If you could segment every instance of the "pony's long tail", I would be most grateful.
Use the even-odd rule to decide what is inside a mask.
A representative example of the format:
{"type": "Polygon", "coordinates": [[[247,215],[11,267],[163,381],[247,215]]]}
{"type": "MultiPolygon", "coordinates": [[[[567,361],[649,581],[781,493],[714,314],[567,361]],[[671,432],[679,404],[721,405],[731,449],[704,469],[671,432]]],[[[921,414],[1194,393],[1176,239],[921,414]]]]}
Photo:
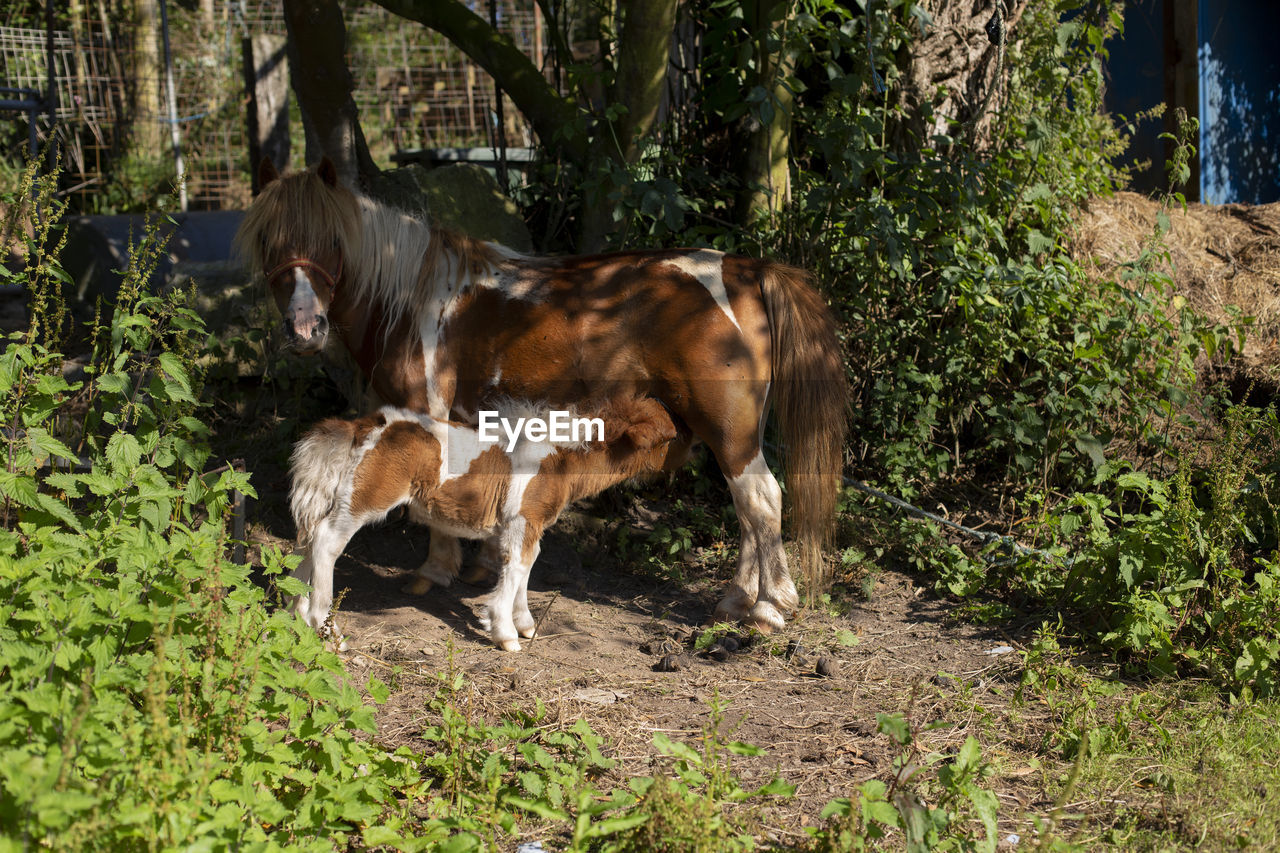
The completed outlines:
{"type": "Polygon", "coordinates": [[[803,270],[779,264],[769,264],[763,272],[761,287],[770,321],[772,340],[773,398],[785,452],[785,469],[789,516],[800,551],[800,562],[810,602],[828,582],[821,553],[832,531],[843,466],[843,447],[847,426],[848,390],[834,316],[803,270]]]}
{"type": "Polygon", "coordinates": [[[330,418],[309,431],[295,446],[291,459],[290,505],[296,528],[299,546],[309,547],[318,524],[336,509],[341,498],[342,487],[358,463],[361,449],[354,441],[357,427],[354,422],[330,418]]]}

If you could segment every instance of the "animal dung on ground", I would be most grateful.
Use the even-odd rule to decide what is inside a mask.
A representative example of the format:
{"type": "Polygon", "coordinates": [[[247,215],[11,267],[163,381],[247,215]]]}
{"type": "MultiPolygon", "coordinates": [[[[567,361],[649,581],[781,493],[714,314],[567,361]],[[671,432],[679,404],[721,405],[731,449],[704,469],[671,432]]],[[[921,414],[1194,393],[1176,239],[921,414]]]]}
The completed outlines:
{"type": "Polygon", "coordinates": [[[653,669],[658,672],[672,672],[679,671],[681,667],[677,654],[665,654],[658,662],[654,664],[653,669]]]}

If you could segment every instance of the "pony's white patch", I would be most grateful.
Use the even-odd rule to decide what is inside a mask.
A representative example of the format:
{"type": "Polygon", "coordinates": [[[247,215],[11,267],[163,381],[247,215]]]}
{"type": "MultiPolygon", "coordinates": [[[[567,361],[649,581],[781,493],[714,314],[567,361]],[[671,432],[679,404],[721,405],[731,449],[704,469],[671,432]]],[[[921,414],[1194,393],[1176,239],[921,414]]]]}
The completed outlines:
{"type": "Polygon", "coordinates": [[[728,484],[736,503],[739,499],[745,505],[738,510],[746,509],[748,515],[755,519],[766,517],[780,519],[782,504],[781,490],[776,479],[768,467],[762,452],[758,452],[752,460],[738,476],[728,480],[728,484]]]}
{"type": "Polygon", "coordinates": [[[287,309],[287,319],[296,333],[305,338],[311,337],[324,310],[320,303],[312,282],[300,267],[292,270],[294,281],[294,287],[287,309]]]}
{"type": "MultiPolygon", "coordinates": [[[[320,521],[332,515],[349,516],[351,496],[354,486],[354,472],[367,452],[377,443],[386,426],[381,426],[370,431],[360,445],[351,447],[348,433],[309,433],[295,447],[292,457],[292,482],[290,492],[290,503],[301,543],[308,544],[320,521]]],[[[382,411],[388,423],[404,419],[402,410],[388,407],[382,411]]]]}
{"type": "Polygon", "coordinates": [[[701,249],[678,257],[663,261],[663,264],[673,266],[698,280],[710,294],[722,311],[738,330],[742,330],[730,304],[723,278],[723,252],[707,249],[701,249]]]}
{"type": "Polygon", "coordinates": [[[481,442],[477,433],[474,429],[456,426],[434,419],[424,419],[424,424],[441,445],[442,461],[439,480],[441,484],[466,474],[475,460],[484,452],[491,449],[491,445],[481,442]]]}
{"type": "MultiPolygon", "coordinates": [[[[486,285],[499,290],[510,297],[521,301],[538,303],[545,299],[544,281],[541,276],[534,275],[527,269],[495,277],[486,285]]],[[[523,260],[525,256],[515,255],[509,260],[523,260]]]]}
{"type": "Polygon", "coordinates": [[[442,341],[443,324],[439,320],[445,306],[441,303],[439,312],[426,311],[419,321],[419,334],[424,362],[425,379],[429,413],[435,417],[443,419],[448,417],[449,407],[441,394],[437,379],[438,369],[437,360],[442,341]]]}

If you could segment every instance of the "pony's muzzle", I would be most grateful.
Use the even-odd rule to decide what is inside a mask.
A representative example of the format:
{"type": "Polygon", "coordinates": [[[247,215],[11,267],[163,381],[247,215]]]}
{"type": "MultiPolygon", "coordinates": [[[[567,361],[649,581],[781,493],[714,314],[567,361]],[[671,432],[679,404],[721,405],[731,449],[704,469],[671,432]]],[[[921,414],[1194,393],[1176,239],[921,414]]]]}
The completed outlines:
{"type": "Polygon", "coordinates": [[[328,328],[327,318],[322,314],[313,314],[309,316],[301,317],[296,315],[285,320],[284,325],[286,338],[290,347],[301,354],[313,354],[323,349],[327,338],[328,328]]]}

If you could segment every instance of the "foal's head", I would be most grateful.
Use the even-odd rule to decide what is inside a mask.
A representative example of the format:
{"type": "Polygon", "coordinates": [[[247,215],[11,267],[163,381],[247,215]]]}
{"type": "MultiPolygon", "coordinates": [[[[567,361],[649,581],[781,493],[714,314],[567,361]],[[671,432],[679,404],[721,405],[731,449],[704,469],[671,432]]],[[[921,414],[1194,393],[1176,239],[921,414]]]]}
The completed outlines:
{"type": "Polygon", "coordinates": [[[264,158],[259,170],[261,193],[247,212],[235,238],[237,251],[253,269],[261,271],[283,319],[285,334],[290,346],[302,354],[313,354],[324,348],[329,330],[328,310],[350,274],[343,262],[355,255],[360,233],[359,207],[352,193],[340,185],[334,164],[325,157],[315,168],[280,178],[271,160],[264,158]]]}

